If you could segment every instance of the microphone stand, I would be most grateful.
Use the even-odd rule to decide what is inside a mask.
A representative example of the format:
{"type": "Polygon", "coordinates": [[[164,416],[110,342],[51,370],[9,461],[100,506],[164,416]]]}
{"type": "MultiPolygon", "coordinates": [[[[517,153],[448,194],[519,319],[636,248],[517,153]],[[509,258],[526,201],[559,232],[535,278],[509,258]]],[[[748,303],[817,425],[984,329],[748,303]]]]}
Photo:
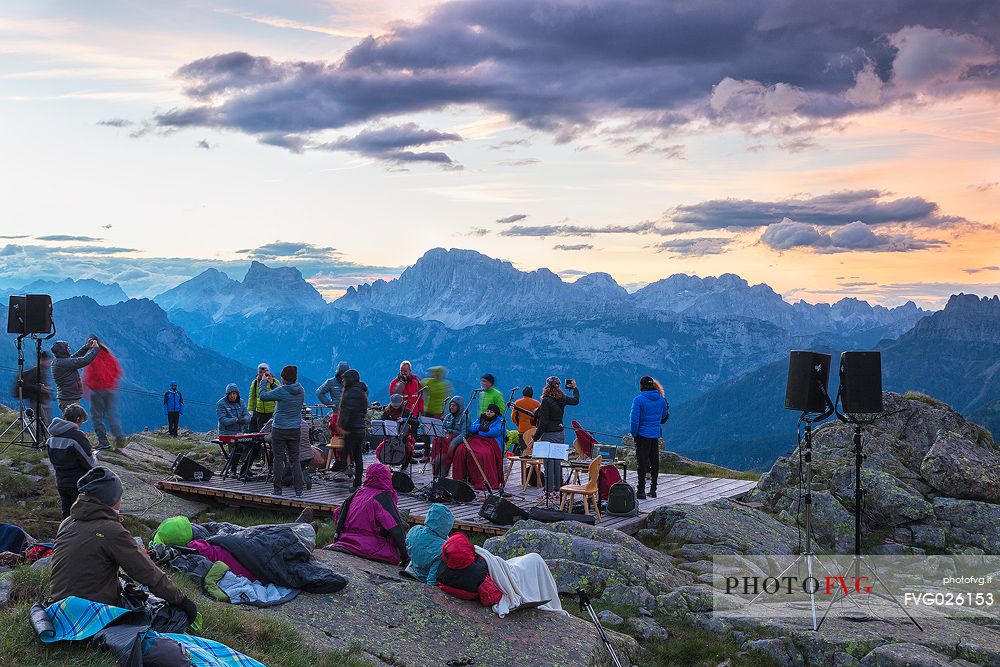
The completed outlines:
{"type": "Polygon", "coordinates": [[[510,392],[502,415],[501,428],[502,447],[501,448],[501,462],[500,466],[501,480],[499,492],[500,496],[503,497],[506,485],[506,475],[503,474],[503,463],[506,456],[507,433],[506,426],[506,418],[508,411],[512,410],[513,396],[521,387],[513,387],[510,392]]]}

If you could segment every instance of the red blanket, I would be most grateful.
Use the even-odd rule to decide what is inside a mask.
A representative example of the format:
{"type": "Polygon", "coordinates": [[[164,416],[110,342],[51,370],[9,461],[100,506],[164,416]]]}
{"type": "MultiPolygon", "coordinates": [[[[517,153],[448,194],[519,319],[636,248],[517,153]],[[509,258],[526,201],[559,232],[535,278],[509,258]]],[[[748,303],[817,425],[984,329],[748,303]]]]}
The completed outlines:
{"type": "Polygon", "coordinates": [[[467,441],[459,444],[454,453],[452,461],[452,478],[458,480],[467,482],[476,489],[481,490],[485,489],[484,481],[479,469],[470,457],[475,455],[491,487],[495,490],[501,486],[502,470],[502,457],[496,440],[472,434],[467,441]]]}

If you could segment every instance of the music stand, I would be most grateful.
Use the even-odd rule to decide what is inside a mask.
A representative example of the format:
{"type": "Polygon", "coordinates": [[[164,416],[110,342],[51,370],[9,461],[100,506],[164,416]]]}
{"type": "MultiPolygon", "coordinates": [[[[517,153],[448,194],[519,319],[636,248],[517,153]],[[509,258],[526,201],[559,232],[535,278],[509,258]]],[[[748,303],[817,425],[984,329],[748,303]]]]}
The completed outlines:
{"type": "MultiPolygon", "coordinates": [[[[566,444],[562,443],[555,443],[544,441],[534,441],[533,445],[532,458],[540,458],[549,461],[568,461],[568,448],[566,444]]],[[[545,487],[544,500],[546,509],[551,509],[551,503],[553,491],[549,489],[557,489],[556,482],[551,474],[547,474],[545,487]]],[[[560,465],[559,479],[561,482],[562,476],[560,465]]]]}

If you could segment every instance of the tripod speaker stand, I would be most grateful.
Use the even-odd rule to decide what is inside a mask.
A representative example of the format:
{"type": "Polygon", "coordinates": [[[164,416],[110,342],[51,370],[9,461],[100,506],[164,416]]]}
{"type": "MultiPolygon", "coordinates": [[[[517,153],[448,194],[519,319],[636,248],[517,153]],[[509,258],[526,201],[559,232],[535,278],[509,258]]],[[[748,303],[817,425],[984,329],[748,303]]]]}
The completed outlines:
{"type": "Polygon", "coordinates": [[[48,429],[41,412],[41,397],[36,393],[33,408],[25,407],[24,386],[24,364],[23,339],[30,336],[36,345],[36,371],[39,375],[37,384],[42,385],[41,354],[42,341],[52,338],[55,334],[54,326],[45,337],[34,334],[19,334],[16,340],[18,372],[15,386],[18,403],[18,417],[0,433],[0,456],[12,446],[31,448],[42,448],[48,437],[48,429]]]}

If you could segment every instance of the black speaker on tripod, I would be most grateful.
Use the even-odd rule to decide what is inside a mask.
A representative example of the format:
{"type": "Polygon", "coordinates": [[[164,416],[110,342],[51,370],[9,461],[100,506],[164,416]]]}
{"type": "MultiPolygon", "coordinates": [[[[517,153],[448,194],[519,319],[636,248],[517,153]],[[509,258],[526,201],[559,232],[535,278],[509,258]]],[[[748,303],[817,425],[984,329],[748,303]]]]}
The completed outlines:
{"type": "Polygon", "coordinates": [[[786,409],[811,413],[823,413],[826,409],[826,392],[832,355],[809,351],[790,351],[784,408],[786,409]]]}
{"type": "Polygon", "coordinates": [[[882,389],[881,356],[879,351],[851,351],[842,353],[840,359],[840,381],[842,409],[846,414],[877,414],[883,412],[882,389]]]}
{"type": "Polygon", "coordinates": [[[36,334],[49,333],[52,329],[53,322],[52,315],[52,300],[50,295],[38,294],[29,294],[27,295],[13,295],[9,297],[7,333],[12,334],[36,334]]]}

